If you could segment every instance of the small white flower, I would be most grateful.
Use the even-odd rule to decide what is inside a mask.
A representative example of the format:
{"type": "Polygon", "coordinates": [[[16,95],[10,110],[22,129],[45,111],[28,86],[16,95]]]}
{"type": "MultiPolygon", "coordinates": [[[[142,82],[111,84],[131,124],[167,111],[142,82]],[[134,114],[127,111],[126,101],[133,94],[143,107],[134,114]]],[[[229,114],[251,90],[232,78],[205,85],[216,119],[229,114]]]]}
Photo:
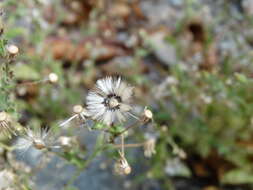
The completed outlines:
{"type": "Polygon", "coordinates": [[[121,80],[121,78],[106,77],[106,78],[98,80],[96,83],[96,87],[88,93],[87,100],[87,107],[88,111],[91,115],[92,119],[97,120],[109,125],[116,121],[122,122],[126,120],[126,114],[133,115],[129,112],[132,108],[129,104],[131,99],[133,95],[133,88],[121,80]]]}

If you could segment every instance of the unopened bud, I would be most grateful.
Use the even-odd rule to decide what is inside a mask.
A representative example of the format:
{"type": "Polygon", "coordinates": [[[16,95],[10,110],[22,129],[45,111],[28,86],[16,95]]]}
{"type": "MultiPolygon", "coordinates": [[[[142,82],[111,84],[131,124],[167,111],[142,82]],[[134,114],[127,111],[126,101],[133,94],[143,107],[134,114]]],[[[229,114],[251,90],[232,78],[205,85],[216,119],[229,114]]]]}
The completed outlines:
{"type": "Polygon", "coordinates": [[[52,83],[56,83],[58,80],[58,75],[55,73],[50,73],[48,76],[49,81],[52,83]]]}
{"type": "Polygon", "coordinates": [[[7,50],[9,54],[14,56],[14,55],[18,54],[19,50],[19,48],[15,45],[9,45],[8,47],[7,45],[7,50]]]}
{"type": "Polygon", "coordinates": [[[146,123],[152,120],[153,119],[153,115],[152,111],[146,108],[144,110],[142,119],[144,123],[146,123]]]}
{"type": "Polygon", "coordinates": [[[4,112],[0,112],[0,122],[8,120],[7,119],[7,113],[3,111],[4,112]]]}
{"type": "Polygon", "coordinates": [[[61,146],[66,147],[71,147],[72,141],[72,139],[70,137],[62,136],[59,138],[59,141],[61,145],[61,146]]]}
{"type": "Polygon", "coordinates": [[[73,108],[73,112],[77,114],[79,114],[83,112],[84,108],[80,105],[75,105],[73,108]]]}

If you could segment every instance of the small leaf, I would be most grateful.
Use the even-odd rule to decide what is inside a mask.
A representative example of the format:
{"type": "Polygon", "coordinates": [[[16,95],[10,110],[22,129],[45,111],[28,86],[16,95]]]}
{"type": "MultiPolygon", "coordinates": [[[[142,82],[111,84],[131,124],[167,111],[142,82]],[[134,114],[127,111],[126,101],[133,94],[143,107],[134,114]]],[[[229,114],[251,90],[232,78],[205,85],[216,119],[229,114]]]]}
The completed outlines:
{"type": "Polygon", "coordinates": [[[246,83],[248,82],[248,80],[246,76],[242,74],[238,73],[235,73],[235,76],[239,82],[246,83]]]}
{"type": "Polygon", "coordinates": [[[39,80],[40,78],[40,74],[31,67],[25,64],[19,64],[21,65],[17,65],[13,67],[14,74],[17,79],[24,80],[39,80]]]}
{"type": "Polygon", "coordinates": [[[228,172],[223,176],[221,180],[222,180],[223,183],[232,184],[247,184],[245,183],[252,184],[253,182],[253,173],[247,169],[236,169],[232,170],[228,172]]]}

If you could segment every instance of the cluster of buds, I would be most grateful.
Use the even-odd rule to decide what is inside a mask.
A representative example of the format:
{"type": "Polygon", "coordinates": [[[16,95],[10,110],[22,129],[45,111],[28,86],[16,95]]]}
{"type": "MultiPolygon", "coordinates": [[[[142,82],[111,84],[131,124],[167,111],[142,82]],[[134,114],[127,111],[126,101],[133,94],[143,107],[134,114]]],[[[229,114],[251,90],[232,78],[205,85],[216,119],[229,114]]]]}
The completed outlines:
{"type": "MultiPolygon", "coordinates": [[[[131,173],[131,168],[125,156],[124,149],[125,146],[124,141],[124,136],[125,132],[138,123],[145,124],[153,122],[153,114],[151,110],[146,107],[140,117],[135,116],[132,109],[131,100],[133,93],[133,87],[122,81],[121,78],[106,77],[106,78],[98,80],[95,88],[88,93],[86,100],[86,107],[79,105],[73,106],[73,115],[58,126],[62,127],[65,126],[73,120],[76,119],[79,121],[85,122],[89,120],[100,122],[111,127],[117,123],[124,123],[130,115],[138,121],[117,134],[116,138],[121,134],[121,149],[119,152],[119,157],[114,166],[115,172],[120,175],[127,175],[131,173]]],[[[49,136],[49,130],[45,129],[41,129],[37,132],[35,129],[25,128],[24,133],[20,135],[19,141],[17,144],[17,149],[27,150],[32,147],[38,150],[51,150],[54,148],[62,148],[66,151],[79,144],[75,138],[65,136],[61,136],[57,141],[49,136]]],[[[144,147],[144,156],[150,157],[156,153],[155,148],[156,139],[150,139],[143,143],[138,144],[144,147]]],[[[0,112],[0,127],[4,130],[10,132],[14,131],[11,127],[11,121],[9,115],[5,112],[0,112]]],[[[58,82],[58,75],[54,73],[50,73],[47,77],[40,81],[29,83],[31,84],[45,82],[49,82],[53,84],[58,82]]]]}

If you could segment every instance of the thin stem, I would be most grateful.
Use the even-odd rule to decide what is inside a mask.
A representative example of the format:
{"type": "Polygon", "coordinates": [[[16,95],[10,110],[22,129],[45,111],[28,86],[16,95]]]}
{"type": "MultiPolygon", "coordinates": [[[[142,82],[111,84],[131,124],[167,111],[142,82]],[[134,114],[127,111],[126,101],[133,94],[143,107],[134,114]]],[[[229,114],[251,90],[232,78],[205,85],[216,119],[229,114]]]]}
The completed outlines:
{"type": "Polygon", "coordinates": [[[131,125],[127,127],[122,131],[115,136],[116,137],[117,137],[122,134],[129,130],[130,129],[136,126],[137,123],[138,125],[139,121],[138,119],[137,121],[136,121],[131,125]]]}
{"type": "MultiPolygon", "coordinates": [[[[124,147],[127,148],[133,148],[140,147],[144,145],[144,143],[134,143],[130,144],[124,144],[124,147]]],[[[112,146],[114,146],[114,148],[120,148],[121,146],[121,144],[116,144],[112,146]]]]}
{"type": "Polygon", "coordinates": [[[62,127],[66,125],[66,124],[78,116],[77,114],[76,114],[72,116],[68,119],[63,122],[58,126],[62,127]]]}
{"type": "Polygon", "coordinates": [[[80,176],[83,171],[93,160],[98,154],[106,148],[106,147],[103,142],[104,138],[104,134],[101,135],[103,135],[102,137],[98,137],[95,147],[94,151],[93,152],[85,161],[83,165],[83,166],[76,170],[75,174],[72,176],[66,185],[66,188],[68,188],[75,182],[76,178],[80,176]]]}
{"type": "Polygon", "coordinates": [[[130,112],[127,112],[128,114],[137,120],[140,121],[139,117],[136,116],[130,112]]]}
{"type": "Polygon", "coordinates": [[[124,146],[124,134],[121,134],[121,149],[122,155],[124,158],[125,153],[124,146]]]}
{"type": "Polygon", "coordinates": [[[25,86],[38,84],[43,83],[49,81],[48,79],[42,79],[42,80],[30,82],[24,82],[16,85],[19,86],[25,86]]]}
{"type": "Polygon", "coordinates": [[[14,147],[11,147],[1,142],[0,143],[0,147],[1,147],[9,151],[15,150],[14,149],[14,147]]]}

